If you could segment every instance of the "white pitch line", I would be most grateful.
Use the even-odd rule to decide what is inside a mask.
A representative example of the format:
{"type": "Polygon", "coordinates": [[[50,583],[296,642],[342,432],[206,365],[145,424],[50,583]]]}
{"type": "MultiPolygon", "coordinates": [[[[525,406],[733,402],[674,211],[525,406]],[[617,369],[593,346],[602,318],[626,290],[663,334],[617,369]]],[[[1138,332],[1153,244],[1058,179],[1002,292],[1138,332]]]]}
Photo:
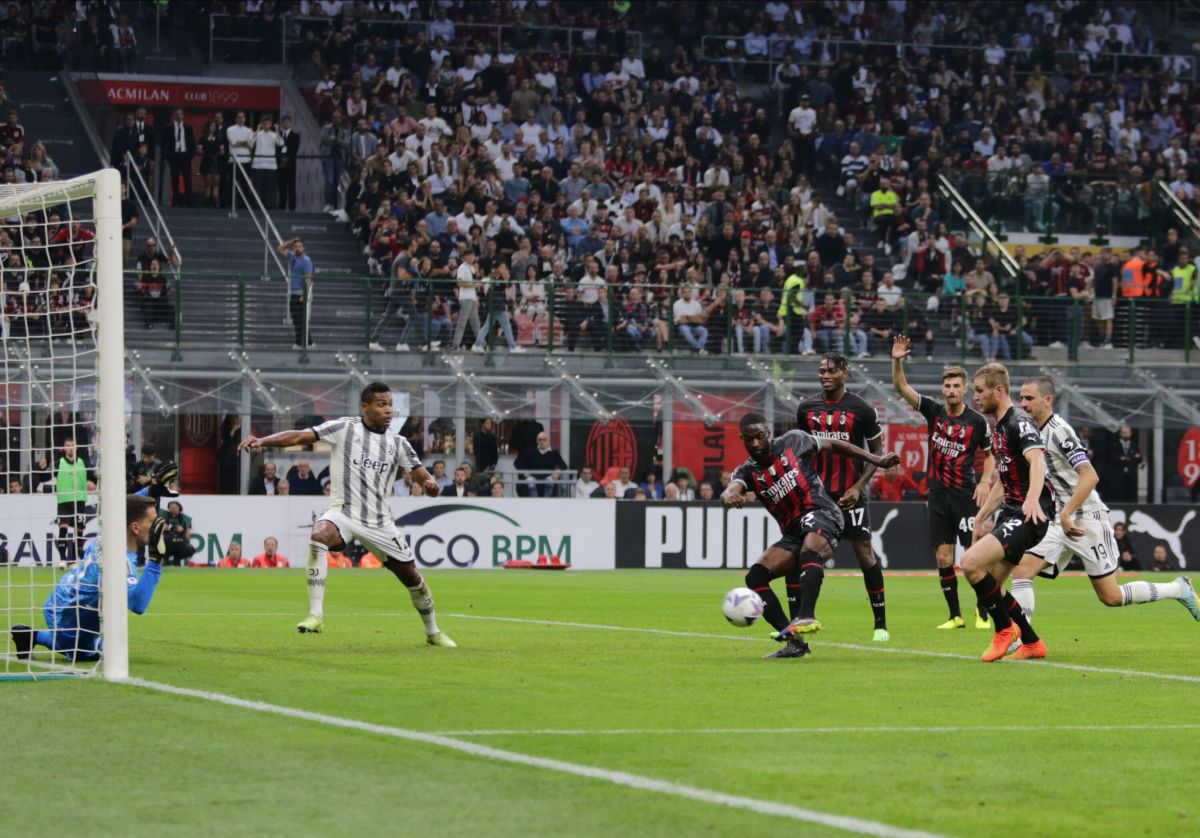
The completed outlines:
{"type": "MultiPolygon", "coordinates": [[[[607,631],[639,633],[688,638],[712,639],[762,643],[761,639],[713,633],[691,632],[641,627],[616,626],[566,621],[543,620],[456,613],[445,615],[455,618],[607,631]]],[[[1156,679],[1200,684],[1200,676],[1193,676],[1065,663],[1040,660],[1036,661],[1006,661],[1010,664],[1019,663],[1038,668],[1048,668],[1156,679]]],[[[821,641],[821,646],[876,653],[909,655],[979,662],[979,657],[970,655],[883,646],[821,641]]]]}
{"type": "Polygon", "coordinates": [[[914,726],[876,726],[753,728],[712,728],[690,729],[679,728],[657,729],[514,729],[434,731],[435,735],[456,737],[493,736],[624,736],[683,735],[812,734],[817,735],[840,734],[910,734],[988,732],[1108,732],[1200,730],[1200,724],[1132,724],[1128,725],[1052,725],[1046,726],[1024,725],[914,726]]]}
{"type": "MultiPolygon", "coordinates": [[[[698,632],[691,632],[644,627],[618,626],[577,622],[533,619],[458,613],[444,614],[453,618],[605,631],[614,631],[686,638],[711,639],[728,641],[762,643],[761,637],[698,632]]],[[[1035,667],[1144,678],[1200,684],[1200,676],[1194,676],[1049,661],[1010,661],[1005,664],[1021,664],[1035,667]]],[[[978,662],[978,656],[964,654],[878,645],[868,645],[821,640],[820,646],[872,653],[896,654],[978,662]]],[[[297,612],[232,613],[150,612],[145,616],[172,617],[249,617],[260,618],[295,617],[297,612]]],[[[351,612],[333,615],[348,618],[371,617],[407,617],[413,614],[408,611],[381,611],[375,612],[351,612]]]]}
{"type": "Polygon", "coordinates": [[[436,746],[487,759],[538,768],[635,789],[810,823],[854,833],[882,838],[942,838],[936,834],[843,815],[836,815],[778,802],[724,793],[657,779],[651,777],[547,758],[462,741],[442,735],[376,724],[257,701],[248,700],[225,694],[182,687],[139,679],[128,679],[121,683],[169,694],[193,698],[248,710],[436,746]]]}

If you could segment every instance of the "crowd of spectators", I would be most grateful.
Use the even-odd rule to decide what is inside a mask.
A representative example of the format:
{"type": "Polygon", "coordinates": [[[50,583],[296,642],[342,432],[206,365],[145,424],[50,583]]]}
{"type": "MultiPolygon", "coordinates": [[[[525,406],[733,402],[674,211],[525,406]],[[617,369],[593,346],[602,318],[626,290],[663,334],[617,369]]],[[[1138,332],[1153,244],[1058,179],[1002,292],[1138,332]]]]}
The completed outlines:
{"type": "Polygon", "coordinates": [[[373,345],[483,350],[489,337],[516,350],[553,341],[569,349],[811,352],[835,346],[862,357],[883,352],[899,329],[924,339],[925,353],[975,347],[983,358],[1028,353],[1031,346],[1106,341],[1105,318],[1080,305],[1077,325],[1062,327],[1057,307],[1020,304],[1024,297],[1105,298],[1106,289],[1088,286],[1102,255],[1016,254],[1021,268],[1011,276],[953,232],[934,190],[942,173],[998,217],[1013,210],[1033,228],[1071,219],[1093,233],[1113,226],[1095,212],[1097,205],[1149,224],[1147,184],[1200,159],[1190,62],[1163,55],[1162,31],[1141,7],[1101,3],[912,4],[893,2],[669,4],[660,18],[629,21],[621,4],[371,4],[364,8],[332,2],[276,11],[297,42],[290,56],[318,115],[327,210],[344,213],[374,272],[388,277],[389,324],[376,329],[373,345]],[[1112,186],[1108,205],[1073,187],[1073,171],[1112,186]],[[745,82],[756,62],[771,61],[771,90],[761,96],[745,82]],[[957,286],[968,273],[993,277],[981,295],[957,286]],[[514,23],[564,27],[522,37],[514,23]]]}
{"type": "Polygon", "coordinates": [[[82,0],[63,2],[21,0],[4,4],[0,11],[0,65],[13,70],[33,70],[56,71],[67,65],[73,68],[93,72],[138,72],[141,68],[141,39],[138,33],[145,21],[152,26],[155,13],[155,3],[125,4],[103,0],[82,0]],[[144,21],[137,16],[139,12],[145,15],[144,21]]]}

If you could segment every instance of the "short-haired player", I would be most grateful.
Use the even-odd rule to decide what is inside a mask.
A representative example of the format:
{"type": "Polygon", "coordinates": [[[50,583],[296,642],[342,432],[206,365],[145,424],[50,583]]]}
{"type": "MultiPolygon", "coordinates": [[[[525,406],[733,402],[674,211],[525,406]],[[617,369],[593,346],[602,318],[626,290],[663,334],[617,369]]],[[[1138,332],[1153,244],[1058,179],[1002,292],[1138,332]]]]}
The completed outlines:
{"type": "Polygon", "coordinates": [[[843,513],[825,489],[813,458],[821,450],[887,469],[899,461],[897,454],[878,456],[841,440],[818,438],[803,430],[794,430],[774,438],[764,416],[750,412],[739,421],[740,435],[749,458],[734,471],[730,483],[720,498],[727,506],[743,507],[749,491],[755,495],[778,523],[783,537],[764,552],[750,568],[745,577],[745,585],[758,593],[764,601],[764,618],[776,630],[775,639],[786,641],[786,645],[766,658],[801,657],[811,651],[801,635],[821,628],[813,615],[824,575],[824,564],[832,555],[843,530],[843,513]],[[798,612],[790,622],[770,584],[774,578],[793,575],[799,579],[798,612]]]}
{"type": "Polygon", "coordinates": [[[365,545],[405,586],[425,625],[427,644],[451,648],[457,645],[437,627],[433,598],[415,563],[413,553],[395,526],[387,502],[400,471],[410,471],[428,496],[437,496],[439,485],[422,465],[408,440],[390,429],[393,411],[392,393],[387,385],[376,381],[367,385],[361,392],[360,416],[335,419],[307,429],[280,432],[261,439],[251,436],[240,442],[239,451],[290,447],[322,440],[331,445],[329,506],[312,526],[307,561],[307,575],[310,606],[309,615],[296,626],[300,633],[319,633],[324,627],[323,610],[328,550],[342,551],[354,538],[365,545]]]}
{"type": "MultiPolygon", "coordinates": [[[[1025,380],[1020,391],[1020,403],[1038,425],[1047,452],[1049,479],[1056,503],[1057,514],[1040,542],[1026,551],[1018,566],[1012,570],[1012,594],[1031,621],[1035,606],[1033,579],[1037,574],[1054,578],[1074,556],[1082,561],[1098,599],[1106,606],[1117,607],[1175,599],[1186,607],[1195,619],[1200,620],[1200,613],[1191,581],[1183,575],[1168,583],[1137,581],[1118,586],[1113,576],[1119,568],[1119,554],[1109,517],[1109,511],[1096,490],[1099,478],[1087,455],[1086,449],[1069,424],[1054,412],[1055,384],[1049,377],[1041,376],[1025,380]]],[[[1022,645],[1015,650],[1015,657],[1042,657],[1022,645]]]]}
{"type": "MultiPolygon", "coordinates": [[[[929,437],[927,475],[929,490],[927,507],[930,542],[934,549],[940,584],[950,615],[937,629],[961,628],[965,626],[958,597],[958,583],[955,567],[955,541],[969,549],[977,509],[987,498],[995,463],[991,450],[991,430],[985,418],[967,405],[968,372],[960,366],[947,367],[942,373],[942,393],[944,404],[921,395],[908,384],[903,364],[911,349],[909,337],[897,335],[892,350],[892,374],[894,387],[904,400],[926,419],[929,437]],[[986,454],[982,477],[977,481],[975,466],[977,455],[986,454]]],[[[986,612],[977,603],[975,626],[984,629],[990,626],[986,612]]]]}
{"type": "Polygon", "coordinates": [[[999,476],[976,517],[972,545],[960,559],[963,573],[992,617],[996,631],[989,649],[980,657],[985,663],[1002,659],[1018,636],[1030,650],[1045,653],[1045,645],[1029,623],[1019,605],[1002,585],[1011,567],[1017,565],[1026,551],[1041,541],[1054,511],[1052,494],[1046,479],[1046,461],[1044,444],[1033,420],[1010,400],[1008,371],[1002,364],[990,363],[980,368],[973,377],[973,389],[980,412],[996,420],[992,435],[992,448],[999,476]],[[983,534],[983,523],[1000,510],[991,533],[983,534]]]}
{"type": "MultiPolygon", "coordinates": [[[[855,459],[827,447],[817,458],[818,471],[828,492],[845,514],[846,524],[842,536],[851,543],[866,588],[874,622],[873,641],[887,641],[891,638],[887,628],[883,569],[873,551],[868,500],[868,486],[876,471],[874,463],[868,460],[860,470],[855,459]]],[[[819,362],[818,371],[821,392],[802,400],[797,408],[797,426],[823,440],[840,440],[878,456],[882,450],[882,429],[875,408],[859,396],[845,390],[850,374],[849,361],[840,354],[828,353],[819,362]]],[[[794,589],[798,581],[793,577],[786,581],[794,589]]],[[[795,610],[797,603],[789,595],[789,605],[795,610]]]]}

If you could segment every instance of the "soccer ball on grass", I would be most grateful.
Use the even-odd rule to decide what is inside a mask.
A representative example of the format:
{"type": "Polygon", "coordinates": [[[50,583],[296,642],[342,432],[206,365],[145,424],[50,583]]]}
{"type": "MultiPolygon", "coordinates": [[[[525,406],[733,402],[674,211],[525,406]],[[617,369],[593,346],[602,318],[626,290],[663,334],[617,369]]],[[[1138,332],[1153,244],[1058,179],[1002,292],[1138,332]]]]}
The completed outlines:
{"type": "Polygon", "coordinates": [[[757,593],[747,587],[738,587],[731,590],[725,595],[722,605],[722,611],[728,622],[735,626],[742,627],[747,627],[755,623],[762,616],[764,605],[762,599],[757,593]]]}

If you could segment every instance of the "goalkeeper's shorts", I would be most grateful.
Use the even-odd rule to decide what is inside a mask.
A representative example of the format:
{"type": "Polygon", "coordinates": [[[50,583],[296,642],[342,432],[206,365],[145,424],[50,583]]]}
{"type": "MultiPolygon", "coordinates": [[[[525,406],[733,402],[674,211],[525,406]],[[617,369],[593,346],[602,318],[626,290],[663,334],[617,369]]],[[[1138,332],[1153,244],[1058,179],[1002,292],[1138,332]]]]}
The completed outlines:
{"type": "Polygon", "coordinates": [[[391,520],[380,526],[372,526],[355,521],[338,510],[330,509],[319,516],[318,520],[328,521],[337,528],[345,545],[349,545],[351,539],[356,539],[365,546],[379,559],[392,558],[402,562],[414,562],[414,556],[411,549],[391,520]]]}

